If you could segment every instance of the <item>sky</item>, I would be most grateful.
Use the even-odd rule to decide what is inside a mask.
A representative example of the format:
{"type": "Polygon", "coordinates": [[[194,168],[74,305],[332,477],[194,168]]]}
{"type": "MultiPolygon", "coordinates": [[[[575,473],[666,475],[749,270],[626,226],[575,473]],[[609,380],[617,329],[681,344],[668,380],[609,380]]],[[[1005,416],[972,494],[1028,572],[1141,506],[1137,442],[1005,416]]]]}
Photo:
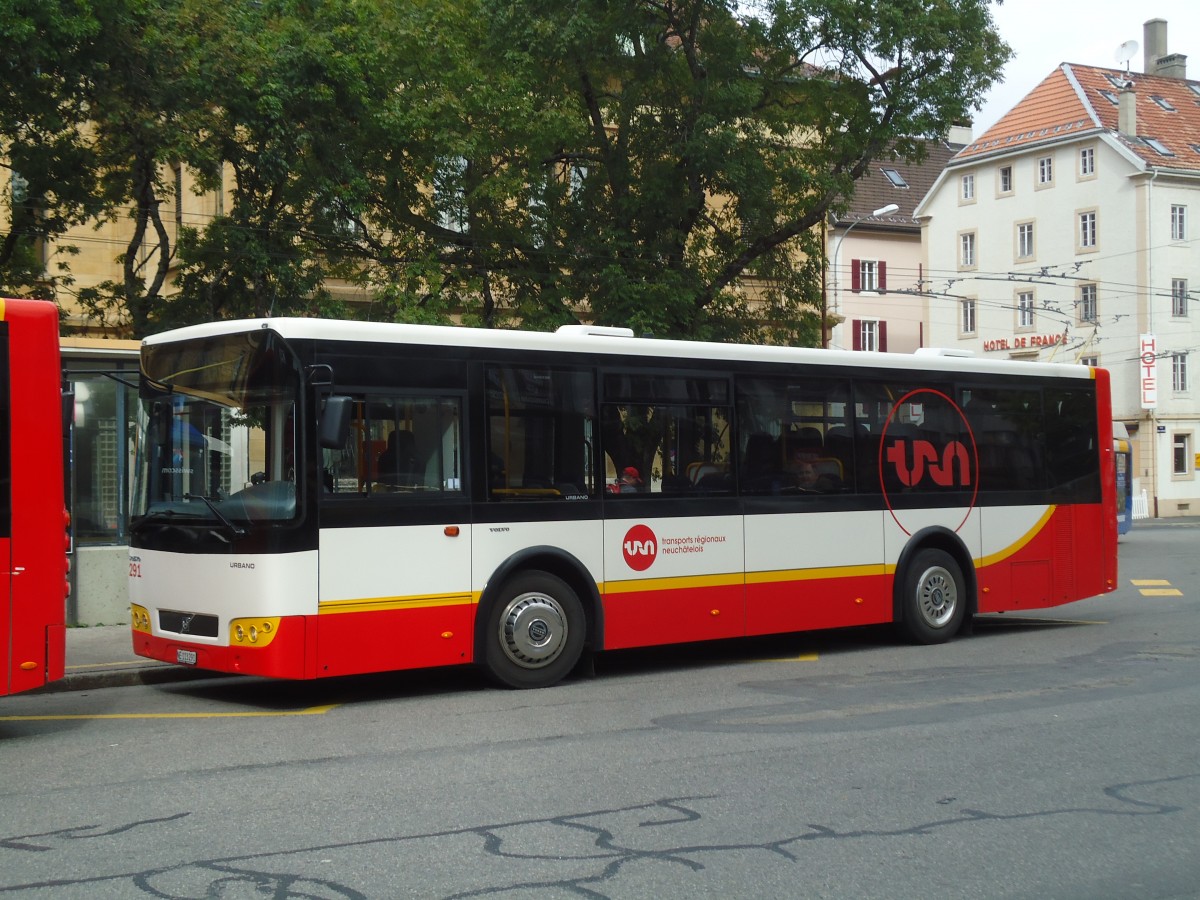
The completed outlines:
{"type": "Polygon", "coordinates": [[[1006,0],[993,7],[993,17],[1001,37],[1012,47],[1015,55],[1002,71],[1003,81],[994,85],[985,98],[984,107],[975,114],[973,133],[977,138],[1063,62],[1118,68],[1114,54],[1123,41],[1137,41],[1138,50],[1129,63],[1130,72],[1143,72],[1143,22],[1158,17],[1168,21],[1167,52],[1186,54],[1188,80],[1200,80],[1200,2],[1196,0],[1146,0],[1146,4],[1123,0],[1006,0]]]}

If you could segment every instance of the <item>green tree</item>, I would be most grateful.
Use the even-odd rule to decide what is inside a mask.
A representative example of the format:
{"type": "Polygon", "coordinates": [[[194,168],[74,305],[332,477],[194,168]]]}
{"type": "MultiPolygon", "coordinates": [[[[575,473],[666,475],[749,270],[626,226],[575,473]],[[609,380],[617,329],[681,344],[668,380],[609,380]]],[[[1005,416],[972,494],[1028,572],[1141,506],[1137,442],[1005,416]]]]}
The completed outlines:
{"type": "Polygon", "coordinates": [[[662,335],[816,343],[823,224],[886,145],[917,156],[924,138],[939,136],[976,106],[1009,52],[994,30],[986,0],[871,2],[775,0],[750,17],[722,0],[584,0],[569,4],[538,0],[457,0],[424,11],[431,46],[416,50],[395,101],[399,140],[410,143],[404,181],[436,188],[374,205],[372,219],[395,240],[391,266],[405,266],[409,284],[458,289],[454,302],[470,304],[473,293],[485,322],[504,312],[537,328],[583,316],[662,335]],[[502,292],[506,307],[490,299],[502,292]]]}
{"type": "Polygon", "coordinates": [[[816,343],[823,224],[886,145],[913,154],[976,106],[1009,52],[992,27],[987,0],[761,0],[747,16],[730,0],[415,0],[235,0],[215,6],[195,0],[0,0],[0,33],[16,48],[0,103],[0,154],[22,177],[9,199],[12,224],[0,248],[0,278],[42,290],[35,245],[91,217],[131,216],[131,240],[120,256],[123,277],[80,296],[96,316],[140,334],[153,327],[241,315],[345,313],[326,290],[332,278],[354,279],[373,300],[367,316],[443,322],[453,314],[475,323],[546,328],[582,317],[662,335],[816,343]],[[166,223],[161,215],[179,164],[196,175],[198,187],[228,200],[210,221],[166,223]]]}
{"type": "Polygon", "coordinates": [[[80,123],[86,120],[86,88],[95,64],[89,54],[109,5],[104,2],[44,2],[40,0],[3,0],[0,4],[0,42],[5,47],[4,77],[0,82],[0,164],[8,169],[0,205],[6,230],[0,236],[0,290],[9,295],[52,297],[54,272],[64,273],[66,264],[54,264],[48,274],[41,255],[46,242],[92,217],[103,208],[99,193],[97,161],[80,123]]]}

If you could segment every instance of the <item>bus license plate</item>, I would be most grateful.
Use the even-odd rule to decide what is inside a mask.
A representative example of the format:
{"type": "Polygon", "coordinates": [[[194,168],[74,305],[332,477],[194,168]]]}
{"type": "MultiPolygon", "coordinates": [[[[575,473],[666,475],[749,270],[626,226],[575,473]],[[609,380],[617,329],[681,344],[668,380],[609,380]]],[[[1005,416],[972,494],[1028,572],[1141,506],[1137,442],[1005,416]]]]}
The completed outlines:
{"type": "Polygon", "coordinates": [[[183,649],[177,649],[176,655],[178,664],[187,665],[195,665],[197,662],[197,653],[195,650],[183,649]]]}

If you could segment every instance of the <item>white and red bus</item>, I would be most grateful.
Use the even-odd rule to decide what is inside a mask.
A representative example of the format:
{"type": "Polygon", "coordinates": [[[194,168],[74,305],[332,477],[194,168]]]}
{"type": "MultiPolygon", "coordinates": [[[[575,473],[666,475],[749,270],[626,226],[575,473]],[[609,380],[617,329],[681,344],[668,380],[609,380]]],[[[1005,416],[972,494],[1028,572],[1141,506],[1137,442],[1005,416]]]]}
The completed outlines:
{"type": "Polygon", "coordinates": [[[1115,590],[1117,553],[1109,379],[1102,369],[1069,365],[654,340],[622,330],[578,326],[542,333],[296,319],[266,319],[195,326],[148,338],[142,349],[141,402],[130,570],[134,649],[142,656],[222,671],[302,679],[475,662],[505,686],[539,687],[561,680],[584,655],[604,650],[892,622],[918,642],[947,641],[978,613],[1048,607],[1115,590]]]}
{"type": "Polygon", "coordinates": [[[64,671],[67,576],[67,526],[64,502],[64,464],[62,378],[59,356],[58,311],[54,304],[43,301],[0,299],[0,559],[4,568],[3,597],[0,601],[0,656],[4,673],[0,696],[35,688],[62,677],[64,671]]]}

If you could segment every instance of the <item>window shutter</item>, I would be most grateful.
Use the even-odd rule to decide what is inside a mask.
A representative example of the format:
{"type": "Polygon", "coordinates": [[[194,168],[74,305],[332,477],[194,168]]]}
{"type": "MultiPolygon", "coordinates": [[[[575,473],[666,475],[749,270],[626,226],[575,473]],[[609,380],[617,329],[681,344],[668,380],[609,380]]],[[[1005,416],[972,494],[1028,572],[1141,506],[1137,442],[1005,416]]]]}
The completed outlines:
{"type": "Polygon", "coordinates": [[[882,261],[878,261],[878,289],[881,293],[887,291],[886,270],[886,262],[882,261]]]}
{"type": "Polygon", "coordinates": [[[852,342],[852,349],[857,351],[862,349],[861,342],[861,320],[854,319],[851,320],[852,342]]]}
{"type": "Polygon", "coordinates": [[[861,289],[861,268],[859,259],[851,259],[851,288],[853,292],[859,292],[861,289]]]}
{"type": "Polygon", "coordinates": [[[887,352],[887,322],[882,320],[877,323],[878,337],[878,348],[880,352],[887,352]]]}

